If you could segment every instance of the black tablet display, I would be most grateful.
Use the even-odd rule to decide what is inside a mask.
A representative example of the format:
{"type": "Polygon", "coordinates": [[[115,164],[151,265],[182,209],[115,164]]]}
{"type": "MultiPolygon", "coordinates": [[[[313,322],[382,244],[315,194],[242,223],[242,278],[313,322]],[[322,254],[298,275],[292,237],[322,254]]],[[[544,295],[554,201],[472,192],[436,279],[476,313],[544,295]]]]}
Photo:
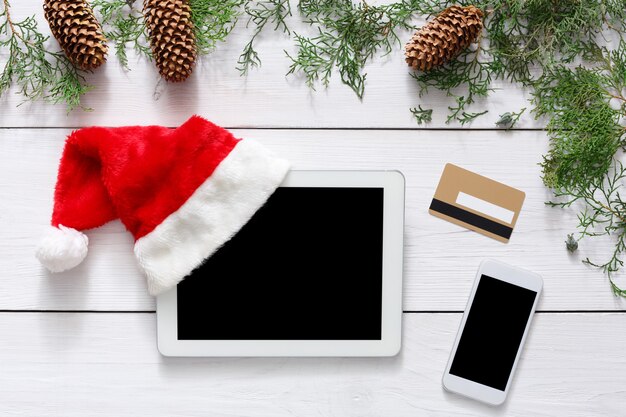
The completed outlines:
{"type": "Polygon", "coordinates": [[[179,340],[381,340],[383,245],[383,188],[324,188],[290,187],[277,189],[267,202],[239,232],[200,267],[177,286],[177,332],[179,340]]]}

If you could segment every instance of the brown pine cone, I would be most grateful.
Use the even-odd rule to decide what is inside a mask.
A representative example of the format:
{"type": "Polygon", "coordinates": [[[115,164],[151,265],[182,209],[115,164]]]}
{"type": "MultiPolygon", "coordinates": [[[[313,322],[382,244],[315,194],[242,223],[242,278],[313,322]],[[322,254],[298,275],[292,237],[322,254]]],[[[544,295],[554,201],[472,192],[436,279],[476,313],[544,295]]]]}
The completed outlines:
{"type": "Polygon", "coordinates": [[[149,33],[152,50],[160,75],[168,81],[177,82],[186,80],[192,72],[196,57],[196,45],[191,14],[191,10],[188,0],[144,0],[144,13],[146,24],[149,33]]]}
{"type": "Polygon", "coordinates": [[[105,62],[108,50],[101,26],[95,17],[91,8],[86,0],[44,0],[44,14],[53,35],[57,40],[66,55],[73,65],[84,70],[92,70],[97,68],[105,62]]]}
{"type": "Polygon", "coordinates": [[[466,7],[452,6],[447,8],[415,33],[405,47],[406,62],[414,69],[422,71],[428,71],[434,67],[441,66],[455,57],[477,39],[483,28],[483,12],[475,6],[471,5],[466,7]]]}

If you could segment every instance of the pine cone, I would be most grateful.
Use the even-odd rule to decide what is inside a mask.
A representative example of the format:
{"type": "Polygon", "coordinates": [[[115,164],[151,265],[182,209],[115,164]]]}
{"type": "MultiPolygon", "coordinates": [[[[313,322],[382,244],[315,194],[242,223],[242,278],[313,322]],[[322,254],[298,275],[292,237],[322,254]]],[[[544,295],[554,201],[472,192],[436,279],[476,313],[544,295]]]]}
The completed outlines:
{"type": "Polygon", "coordinates": [[[414,69],[422,71],[428,71],[433,68],[444,64],[455,57],[477,39],[483,28],[483,12],[475,6],[471,5],[466,7],[452,6],[447,8],[415,33],[405,47],[406,62],[414,69]]]}
{"type": "Polygon", "coordinates": [[[105,62],[108,49],[99,23],[95,17],[91,8],[86,0],[44,0],[44,14],[53,35],[57,40],[66,55],[73,65],[84,70],[94,70],[105,62]]]}
{"type": "Polygon", "coordinates": [[[151,48],[160,74],[168,81],[178,82],[183,81],[191,74],[196,57],[196,45],[191,14],[191,10],[188,0],[144,0],[144,13],[146,24],[150,37],[151,48]]]}

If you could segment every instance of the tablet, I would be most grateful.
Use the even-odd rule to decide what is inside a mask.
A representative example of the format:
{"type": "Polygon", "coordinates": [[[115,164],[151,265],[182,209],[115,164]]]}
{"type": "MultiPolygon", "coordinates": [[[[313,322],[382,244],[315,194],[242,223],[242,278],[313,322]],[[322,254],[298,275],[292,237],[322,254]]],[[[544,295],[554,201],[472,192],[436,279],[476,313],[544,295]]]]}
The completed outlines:
{"type": "Polygon", "coordinates": [[[401,173],[394,171],[291,171],[278,189],[237,234],[173,289],[157,297],[158,350],[165,356],[393,356],[399,352],[401,341],[404,203],[404,179],[401,173]]]}

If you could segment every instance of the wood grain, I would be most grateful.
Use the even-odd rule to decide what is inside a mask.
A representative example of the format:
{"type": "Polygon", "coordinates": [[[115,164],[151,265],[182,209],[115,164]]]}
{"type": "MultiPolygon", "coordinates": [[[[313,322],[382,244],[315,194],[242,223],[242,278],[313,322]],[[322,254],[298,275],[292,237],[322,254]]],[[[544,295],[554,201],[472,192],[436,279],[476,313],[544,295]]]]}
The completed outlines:
{"type": "MultiPolygon", "coordinates": [[[[301,76],[285,76],[290,62],[284,52],[295,53],[293,42],[281,34],[268,31],[259,37],[257,47],[264,65],[241,78],[234,66],[252,31],[241,20],[228,40],[200,62],[188,83],[171,85],[160,83],[154,64],[130,55],[131,71],[123,71],[112,52],[106,65],[86,78],[94,88],[83,100],[92,112],[77,110],[68,115],[63,104],[23,103],[15,88],[0,98],[0,416],[74,417],[123,415],[144,416],[299,416],[359,417],[450,416],[620,416],[626,408],[626,300],[614,297],[603,274],[580,263],[587,256],[600,261],[612,247],[611,239],[582,243],[578,252],[570,256],[563,247],[566,234],[575,230],[576,210],[550,209],[543,204],[551,195],[541,182],[538,164],[548,145],[544,131],[533,130],[509,132],[475,129],[493,129],[499,114],[529,106],[528,92],[505,82],[494,82],[495,93],[475,106],[474,111],[490,111],[467,127],[444,123],[453,99],[433,90],[421,99],[402,56],[402,44],[386,58],[377,58],[368,66],[365,96],[361,102],[334,72],[329,88],[308,89],[301,76]],[[155,309],[132,253],[133,239],[118,221],[89,232],[91,254],[77,269],[52,277],[33,258],[35,243],[50,220],[54,182],[64,139],[70,128],[91,125],[161,124],[176,127],[195,112],[223,126],[236,127],[235,135],[256,139],[292,161],[295,169],[398,169],[406,176],[404,309],[418,311],[459,311],[463,309],[479,261],[490,256],[543,274],[545,285],[539,310],[590,311],[586,313],[538,313],[507,404],[495,409],[443,392],[440,381],[461,314],[404,314],[402,353],[394,358],[298,358],[254,359],[162,358],[156,350],[155,314],[134,312],[155,309]],[[445,162],[451,162],[525,191],[527,196],[510,243],[505,245],[426,214],[445,162]],[[433,122],[418,127],[409,111],[410,107],[434,108],[433,122]],[[126,310],[130,313],[53,313],[46,310],[126,310]]],[[[12,2],[12,16],[18,20],[34,14],[47,34],[40,1],[23,0],[12,2]]],[[[525,113],[517,127],[524,129],[542,128],[546,122],[525,113]]],[[[292,30],[303,35],[311,31],[295,17],[290,22],[292,30]]],[[[6,48],[0,51],[0,66],[6,61],[6,48]]],[[[626,288],[626,275],[615,277],[626,288]]]]}
{"type": "MultiPolygon", "coordinates": [[[[584,266],[580,261],[587,256],[600,260],[612,246],[610,241],[583,241],[578,253],[571,255],[565,249],[564,242],[567,233],[575,229],[576,211],[548,208],[543,203],[550,195],[541,182],[538,163],[547,146],[544,132],[428,131],[262,130],[234,130],[236,136],[257,139],[282,156],[291,160],[295,169],[398,169],[406,176],[404,310],[463,310],[477,266],[482,259],[492,257],[541,273],[545,281],[544,295],[539,306],[540,310],[613,310],[626,308],[626,300],[613,297],[605,276],[597,270],[584,266]],[[427,211],[445,162],[451,162],[525,191],[527,196],[510,243],[504,244],[429,215],[427,211]]],[[[0,272],[0,309],[123,310],[154,310],[153,299],[147,295],[144,279],[134,260],[131,237],[118,221],[89,232],[90,253],[84,263],[72,271],[51,276],[34,260],[33,251],[42,231],[50,219],[53,187],[66,129],[0,129],[0,272]]],[[[618,276],[618,281],[626,285],[624,277],[618,276]]]]}
{"type": "Polygon", "coordinates": [[[0,415],[5,416],[70,417],[128,415],[139,417],[211,415],[215,417],[248,416],[352,416],[357,417],[400,416],[516,416],[523,417],[562,416],[577,417],[622,415],[626,404],[626,357],[622,354],[626,340],[626,318],[624,314],[539,314],[535,320],[507,402],[503,407],[492,408],[443,391],[441,377],[461,318],[461,314],[404,314],[403,348],[399,356],[391,358],[287,358],[259,359],[163,358],[156,350],[155,314],[30,313],[26,314],[0,313],[0,365],[0,415]]]}
{"type": "MultiPolygon", "coordinates": [[[[402,44],[397,44],[390,56],[376,58],[367,68],[365,96],[361,102],[350,88],[342,84],[337,70],[333,73],[329,88],[318,85],[315,92],[308,88],[301,76],[286,76],[290,62],[284,51],[296,54],[294,42],[284,35],[267,28],[256,44],[262,63],[261,69],[253,69],[247,77],[241,77],[236,68],[238,57],[251,36],[252,27],[247,28],[243,17],[226,42],[219,44],[215,52],[201,59],[189,80],[182,84],[158,83],[158,72],[152,63],[129,54],[130,71],[123,70],[113,52],[113,44],[106,64],[86,78],[94,89],[84,97],[84,106],[94,108],[93,112],[74,111],[67,116],[64,104],[54,105],[38,102],[21,104],[24,98],[11,91],[0,100],[0,127],[56,126],[70,127],[92,125],[160,124],[171,126],[178,125],[192,113],[202,113],[220,125],[234,127],[290,127],[313,128],[330,127],[375,128],[419,128],[409,109],[413,107],[434,108],[433,121],[426,127],[437,128],[446,126],[447,107],[454,105],[454,99],[434,89],[420,99],[418,85],[411,77],[403,56],[403,43],[410,39],[411,31],[399,32],[402,44]]],[[[529,106],[527,92],[506,82],[496,81],[493,85],[494,91],[487,100],[479,100],[472,111],[490,111],[471,124],[471,128],[494,128],[500,114],[529,106]]],[[[16,19],[34,15],[39,19],[41,32],[50,33],[43,18],[40,1],[20,0],[12,3],[12,13],[16,19]]],[[[315,33],[295,15],[289,21],[292,31],[299,34],[315,33]]],[[[542,127],[545,122],[536,120],[527,112],[517,126],[524,128],[542,127]]],[[[0,65],[6,60],[6,53],[0,52],[0,65]]],[[[416,18],[414,24],[421,25],[424,20],[416,18]]],[[[374,0],[371,4],[392,2],[374,0]]],[[[291,8],[297,14],[296,1],[291,8]]],[[[455,121],[451,127],[460,127],[455,121]]],[[[57,47],[53,39],[50,46],[57,47]]]]}

